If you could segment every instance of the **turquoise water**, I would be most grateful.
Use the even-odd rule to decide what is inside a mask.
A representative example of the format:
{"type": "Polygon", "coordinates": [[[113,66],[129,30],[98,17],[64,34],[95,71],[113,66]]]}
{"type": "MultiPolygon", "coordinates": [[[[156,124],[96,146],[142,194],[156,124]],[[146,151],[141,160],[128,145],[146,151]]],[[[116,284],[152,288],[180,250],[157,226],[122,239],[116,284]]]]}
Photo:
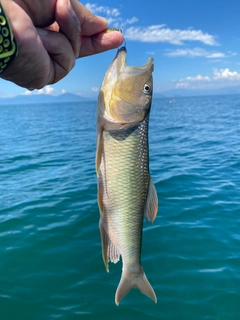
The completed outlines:
{"type": "Polygon", "coordinates": [[[159,212],[154,224],[144,223],[142,261],[145,271],[158,297],[156,305],[136,289],[132,290],[117,308],[114,303],[114,297],[121,273],[121,263],[110,265],[110,274],[106,273],[102,260],[98,223],[99,219],[94,159],[95,155],[95,132],[96,102],[61,105],[48,105],[4,106],[0,108],[0,309],[0,319],[6,320],[47,319],[134,319],[193,320],[235,320],[240,319],[240,95],[187,98],[176,98],[174,103],[170,104],[168,99],[154,99],[152,109],[150,125],[150,167],[159,198],[159,212]]]}

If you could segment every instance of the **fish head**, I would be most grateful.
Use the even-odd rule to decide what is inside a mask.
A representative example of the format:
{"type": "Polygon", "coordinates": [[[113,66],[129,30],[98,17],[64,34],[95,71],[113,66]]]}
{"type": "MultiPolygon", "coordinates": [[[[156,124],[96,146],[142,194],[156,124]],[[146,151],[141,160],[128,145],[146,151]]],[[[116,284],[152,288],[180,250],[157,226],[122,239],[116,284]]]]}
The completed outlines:
{"type": "Polygon", "coordinates": [[[140,122],[144,120],[150,111],[152,97],[153,83],[152,73],[153,71],[153,58],[149,58],[146,64],[138,67],[126,65],[126,48],[124,46],[118,50],[117,54],[106,73],[100,92],[99,99],[99,114],[104,118],[113,123],[128,124],[140,122]]]}

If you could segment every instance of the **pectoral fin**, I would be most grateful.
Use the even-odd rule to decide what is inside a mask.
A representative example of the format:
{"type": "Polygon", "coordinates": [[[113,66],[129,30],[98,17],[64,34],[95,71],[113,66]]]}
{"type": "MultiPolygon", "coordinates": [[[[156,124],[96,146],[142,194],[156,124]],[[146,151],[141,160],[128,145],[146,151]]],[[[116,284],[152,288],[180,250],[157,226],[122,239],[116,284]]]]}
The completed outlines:
{"type": "Polygon", "coordinates": [[[101,161],[103,150],[103,131],[101,127],[98,128],[97,142],[96,159],[96,172],[98,176],[98,174],[99,169],[101,162],[101,161]]]}
{"type": "MultiPolygon", "coordinates": [[[[103,216],[103,192],[102,188],[103,188],[101,181],[99,181],[98,186],[98,204],[101,216],[102,214],[103,216]]],[[[100,180],[100,177],[97,178],[100,180]]]]}
{"type": "Polygon", "coordinates": [[[146,202],[144,214],[145,217],[147,222],[150,220],[152,223],[156,217],[158,210],[158,201],[156,189],[152,181],[151,176],[150,178],[149,187],[147,200],[146,202]]]}

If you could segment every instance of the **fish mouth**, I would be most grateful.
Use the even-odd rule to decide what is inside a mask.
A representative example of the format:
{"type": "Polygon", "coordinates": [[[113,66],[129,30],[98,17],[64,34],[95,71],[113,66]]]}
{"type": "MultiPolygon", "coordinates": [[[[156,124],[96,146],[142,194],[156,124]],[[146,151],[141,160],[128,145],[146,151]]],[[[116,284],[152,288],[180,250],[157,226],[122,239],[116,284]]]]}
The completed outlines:
{"type": "Polygon", "coordinates": [[[115,59],[116,61],[116,74],[118,77],[121,73],[124,67],[125,69],[126,65],[126,58],[127,50],[125,46],[122,47],[118,49],[115,59]]]}
{"type": "Polygon", "coordinates": [[[121,76],[128,75],[136,75],[141,74],[147,71],[153,72],[153,63],[154,59],[153,58],[149,58],[144,66],[127,66],[126,64],[126,60],[127,50],[125,46],[121,46],[123,47],[119,48],[115,58],[112,66],[116,68],[115,73],[117,79],[121,74],[121,76]],[[115,64],[114,62],[115,60],[115,64]]]}
{"type": "Polygon", "coordinates": [[[120,77],[124,78],[130,76],[136,76],[144,73],[150,71],[148,72],[153,72],[154,65],[153,64],[154,59],[153,58],[149,58],[144,66],[127,66],[126,64],[126,60],[127,50],[125,46],[121,46],[118,50],[116,55],[108,69],[105,76],[102,87],[106,91],[111,90],[120,77]]]}

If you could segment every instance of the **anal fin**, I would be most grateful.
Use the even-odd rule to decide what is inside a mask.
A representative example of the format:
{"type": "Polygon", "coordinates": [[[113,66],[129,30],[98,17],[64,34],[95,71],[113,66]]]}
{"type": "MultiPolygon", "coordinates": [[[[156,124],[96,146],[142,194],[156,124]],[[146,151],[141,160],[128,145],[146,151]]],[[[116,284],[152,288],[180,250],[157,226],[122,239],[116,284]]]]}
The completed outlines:
{"type": "Polygon", "coordinates": [[[101,217],[100,220],[99,225],[101,237],[102,249],[102,255],[106,270],[108,273],[109,271],[108,261],[110,261],[116,263],[119,261],[120,257],[120,252],[118,248],[113,244],[108,235],[105,229],[103,221],[103,217],[101,217]]]}

